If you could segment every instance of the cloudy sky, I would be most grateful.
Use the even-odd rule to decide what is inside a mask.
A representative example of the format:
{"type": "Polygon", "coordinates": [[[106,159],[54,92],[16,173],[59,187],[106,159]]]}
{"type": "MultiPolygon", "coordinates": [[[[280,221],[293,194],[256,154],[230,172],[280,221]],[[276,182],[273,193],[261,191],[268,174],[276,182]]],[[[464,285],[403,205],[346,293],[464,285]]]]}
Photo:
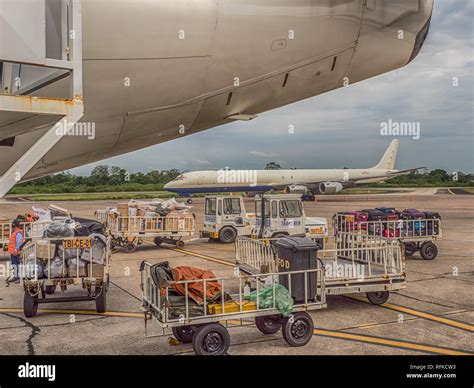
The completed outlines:
{"type": "Polygon", "coordinates": [[[357,84],[262,114],[252,122],[238,122],[211,129],[204,132],[72,170],[76,174],[88,174],[95,164],[117,165],[130,171],[142,171],[176,168],[183,170],[219,169],[224,167],[261,169],[270,161],[276,161],[286,168],[318,168],[367,167],[376,164],[392,139],[380,136],[380,123],[390,120],[404,122],[421,122],[421,135],[419,140],[402,136],[397,167],[401,169],[424,166],[452,171],[474,172],[474,118],[473,114],[474,88],[473,76],[474,60],[474,0],[437,0],[428,39],[420,55],[407,67],[357,84]],[[288,135],[288,124],[294,125],[294,134],[288,135]],[[459,77],[459,86],[453,87],[453,77],[459,77]]]}

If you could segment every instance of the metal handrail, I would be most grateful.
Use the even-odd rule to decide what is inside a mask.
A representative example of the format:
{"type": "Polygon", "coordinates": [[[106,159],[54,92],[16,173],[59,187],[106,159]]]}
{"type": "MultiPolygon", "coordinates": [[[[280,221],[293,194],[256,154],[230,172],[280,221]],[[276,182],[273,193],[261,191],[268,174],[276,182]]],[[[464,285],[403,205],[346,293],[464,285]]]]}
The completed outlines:
{"type": "Polygon", "coordinates": [[[338,214],[333,217],[333,224],[335,233],[348,233],[364,235],[376,237],[383,237],[395,239],[402,238],[413,238],[417,239],[436,238],[442,238],[442,230],[441,219],[430,219],[424,218],[409,220],[402,219],[396,220],[364,221],[356,220],[353,215],[338,214]]]}

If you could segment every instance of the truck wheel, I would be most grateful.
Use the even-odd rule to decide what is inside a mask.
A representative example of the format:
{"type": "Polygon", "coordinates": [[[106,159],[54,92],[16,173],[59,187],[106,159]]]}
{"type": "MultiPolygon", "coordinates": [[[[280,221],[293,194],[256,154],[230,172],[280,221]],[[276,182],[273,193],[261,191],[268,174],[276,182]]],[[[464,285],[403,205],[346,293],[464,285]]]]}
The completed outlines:
{"type": "Polygon", "coordinates": [[[181,240],[177,240],[179,241],[176,241],[176,247],[180,249],[184,248],[185,244],[185,242],[181,240]]]}
{"type": "Polygon", "coordinates": [[[187,199],[186,203],[190,205],[191,204],[193,204],[193,200],[191,199],[187,199]]]}
{"type": "Polygon", "coordinates": [[[51,295],[55,293],[57,285],[55,284],[53,285],[47,285],[45,288],[45,293],[49,295],[51,295]]]}
{"type": "Polygon", "coordinates": [[[27,289],[24,294],[24,299],[23,303],[24,313],[25,317],[29,318],[33,317],[37,314],[38,304],[38,296],[31,296],[27,289]]]}
{"type": "Polygon", "coordinates": [[[134,253],[136,249],[136,245],[132,243],[129,243],[125,245],[124,248],[125,253],[129,254],[134,253]]]}
{"type": "Polygon", "coordinates": [[[372,304],[377,305],[381,305],[387,302],[390,296],[389,291],[382,291],[378,292],[367,292],[366,295],[368,299],[372,304]]]}
{"type": "Polygon", "coordinates": [[[300,347],[306,345],[311,339],[313,335],[314,328],[314,324],[312,318],[308,313],[304,312],[298,312],[284,319],[283,327],[282,331],[284,340],[292,347],[300,347]]]}
{"type": "Polygon", "coordinates": [[[96,307],[96,312],[99,313],[105,313],[107,309],[107,301],[106,294],[107,294],[104,284],[101,288],[97,289],[96,290],[96,294],[99,290],[99,294],[97,294],[95,299],[96,307]]]}
{"type": "Polygon", "coordinates": [[[282,327],[281,321],[280,320],[278,316],[265,316],[263,317],[257,317],[255,318],[255,322],[256,326],[261,333],[266,334],[274,334],[278,332],[282,327]]]}
{"type": "Polygon", "coordinates": [[[434,243],[430,242],[425,242],[422,246],[420,250],[420,253],[421,257],[425,260],[433,260],[437,257],[438,253],[438,249],[436,245],[434,243]]]}
{"type": "Polygon", "coordinates": [[[195,334],[195,330],[193,326],[182,326],[178,327],[173,327],[172,330],[174,337],[177,339],[182,343],[191,343],[195,334]]]}
{"type": "Polygon", "coordinates": [[[193,339],[193,349],[196,355],[222,355],[226,354],[230,345],[230,336],[226,328],[217,323],[212,323],[200,327],[193,339]]]}
{"type": "Polygon", "coordinates": [[[405,244],[404,245],[405,255],[406,257],[410,257],[414,255],[416,251],[416,245],[413,243],[407,243],[405,244]]]}
{"type": "Polygon", "coordinates": [[[231,227],[225,227],[220,230],[219,235],[219,239],[222,243],[227,244],[234,243],[236,239],[237,235],[236,230],[231,227]]]}
{"type": "Polygon", "coordinates": [[[160,246],[163,242],[162,238],[158,237],[155,237],[154,240],[154,242],[156,246],[160,246]]]}

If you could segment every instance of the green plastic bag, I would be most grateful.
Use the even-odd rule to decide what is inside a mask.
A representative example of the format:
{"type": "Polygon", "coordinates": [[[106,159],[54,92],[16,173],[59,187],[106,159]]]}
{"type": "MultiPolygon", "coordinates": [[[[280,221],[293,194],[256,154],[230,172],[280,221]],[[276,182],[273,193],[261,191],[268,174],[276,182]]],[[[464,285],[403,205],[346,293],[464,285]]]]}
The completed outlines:
{"type": "MultiPolygon", "coordinates": [[[[293,309],[293,300],[288,290],[283,286],[279,284],[275,284],[269,287],[264,288],[259,291],[259,304],[258,308],[261,309],[272,308],[276,307],[279,311],[284,317],[289,316],[293,309]],[[274,306],[273,299],[273,289],[275,289],[275,304],[274,306]]],[[[252,301],[257,301],[257,292],[255,291],[250,294],[251,295],[247,298],[252,301]]]]}

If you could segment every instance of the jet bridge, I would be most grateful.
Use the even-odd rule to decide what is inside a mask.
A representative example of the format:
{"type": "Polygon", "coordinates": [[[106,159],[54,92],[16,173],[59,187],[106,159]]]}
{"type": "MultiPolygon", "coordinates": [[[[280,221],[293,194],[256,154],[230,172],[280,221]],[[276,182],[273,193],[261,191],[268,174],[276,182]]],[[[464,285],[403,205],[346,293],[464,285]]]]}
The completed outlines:
{"type": "MultiPolygon", "coordinates": [[[[61,138],[67,134],[67,129],[75,125],[81,118],[84,112],[82,80],[82,35],[81,0],[0,0],[0,115],[11,115],[15,117],[48,116],[57,119],[32,146],[15,161],[11,166],[7,166],[0,178],[0,197],[2,197],[34,167],[61,138]],[[39,91],[43,88],[67,77],[70,87],[68,98],[47,95],[43,97],[39,91]]],[[[16,134],[8,132],[0,126],[0,143],[14,146],[16,134]]]]}

